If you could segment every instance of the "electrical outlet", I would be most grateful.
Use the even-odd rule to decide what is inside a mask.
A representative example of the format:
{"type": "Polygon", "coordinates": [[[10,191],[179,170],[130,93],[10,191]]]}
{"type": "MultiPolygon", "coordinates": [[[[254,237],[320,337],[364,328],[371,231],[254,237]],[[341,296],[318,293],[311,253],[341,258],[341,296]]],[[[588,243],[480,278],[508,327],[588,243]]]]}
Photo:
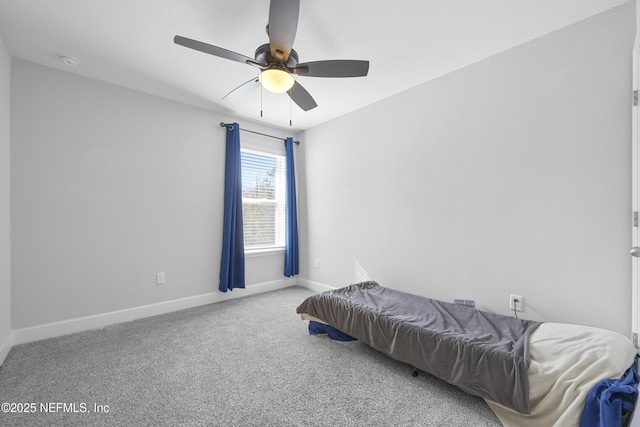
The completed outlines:
{"type": "Polygon", "coordinates": [[[164,272],[160,272],[156,274],[156,284],[160,285],[165,283],[165,274],[164,272]]]}
{"type": "Polygon", "coordinates": [[[473,300],[469,300],[455,299],[454,302],[455,304],[475,308],[475,301],[473,300]]]}
{"type": "Polygon", "coordinates": [[[513,311],[513,310],[521,312],[523,311],[524,304],[523,297],[519,295],[510,294],[509,307],[509,309],[513,311]]]}
{"type": "Polygon", "coordinates": [[[315,269],[319,269],[320,267],[320,263],[319,259],[315,259],[314,261],[314,265],[315,269]]]}

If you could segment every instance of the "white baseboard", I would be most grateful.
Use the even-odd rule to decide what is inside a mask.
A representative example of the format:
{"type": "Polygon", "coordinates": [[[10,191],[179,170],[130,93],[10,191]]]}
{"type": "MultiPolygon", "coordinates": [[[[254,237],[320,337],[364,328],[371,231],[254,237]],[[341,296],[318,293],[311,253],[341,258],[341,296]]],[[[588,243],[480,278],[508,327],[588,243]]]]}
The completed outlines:
{"type": "Polygon", "coordinates": [[[312,281],[307,279],[299,278],[297,281],[297,285],[311,290],[320,293],[322,292],[336,289],[336,288],[317,282],[312,281]]]}
{"type": "MultiPolygon", "coordinates": [[[[84,317],[18,329],[12,331],[12,342],[10,346],[50,338],[77,332],[103,327],[114,324],[167,313],[194,307],[258,294],[296,285],[297,279],[291,278],[261,283],[253,285],[249,285],[244,289],[237,289],[231,292],[215,292],[152,304],[84,317]]],[[[4,346],[0,350],[0,360],[4,360],[2,357],[4,346]]]]}
{"type": "Polygon", "coordinates": [[[8,335],[4,341],[0,346],[0,365],[2,365],[3,364],[5,359],[12,347],[14,343],[14,336],[13,331],[9,331],[8,335]]]}

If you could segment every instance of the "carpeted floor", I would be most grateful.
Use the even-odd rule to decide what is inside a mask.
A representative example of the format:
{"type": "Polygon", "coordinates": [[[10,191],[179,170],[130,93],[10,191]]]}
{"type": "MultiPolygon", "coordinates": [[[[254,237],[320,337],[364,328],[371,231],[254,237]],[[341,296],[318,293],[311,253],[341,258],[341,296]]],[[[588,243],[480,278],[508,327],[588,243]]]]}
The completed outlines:
{"type": "Polygon", "coordinates": [[[0,402],[14,404],[11,409],[34,410],[30,413],[0,413],[0,426],[386,426],[501,426],[484,401],[423,373],[413,378],[413,367],[393,360],[359,342],[340,343],[323,336],[309,336],[295,309],[312,291],[294,287],[273,292],[228,301],[42,341],[14,346],[0,369],[0,402]]]}

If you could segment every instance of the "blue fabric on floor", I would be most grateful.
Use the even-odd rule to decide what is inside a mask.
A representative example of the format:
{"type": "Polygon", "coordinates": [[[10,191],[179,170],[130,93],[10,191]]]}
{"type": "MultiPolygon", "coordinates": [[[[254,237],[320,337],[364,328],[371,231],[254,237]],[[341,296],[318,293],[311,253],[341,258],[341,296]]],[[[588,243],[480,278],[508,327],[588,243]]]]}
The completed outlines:
{"type": "Polygon", "coordinates": [[[638,356],[636,356],[636,360],[620,379],[606,379],[599,382],[590,390],[586,400],[580,423],[580,427],[602,427],[621,426],[623,415],[633,410],[638,393],[638,384],[640,380],[636,363],[638,356]]]}
{"type": "Polygon", "coordinates": [[[309,335],[326,334],[331,338],[335,340],[342,341],[352,341],[356,339],[348,335],[329,325],[322,323],[314,321],[309,321],[309,335]]]}

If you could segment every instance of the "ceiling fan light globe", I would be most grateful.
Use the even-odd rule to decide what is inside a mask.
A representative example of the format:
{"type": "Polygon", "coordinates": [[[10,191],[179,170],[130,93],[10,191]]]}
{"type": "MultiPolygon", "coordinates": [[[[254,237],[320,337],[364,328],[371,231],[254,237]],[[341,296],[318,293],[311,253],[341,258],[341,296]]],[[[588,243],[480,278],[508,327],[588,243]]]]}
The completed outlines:
{"type": "Polygon", "coordinates": [[[295,82],[293,76],[285,70],[275,68],[273,69],[268,69],[261,72],[259,79],[263,87],[273,93],[283,93],[291,89],[295,82]]]}

